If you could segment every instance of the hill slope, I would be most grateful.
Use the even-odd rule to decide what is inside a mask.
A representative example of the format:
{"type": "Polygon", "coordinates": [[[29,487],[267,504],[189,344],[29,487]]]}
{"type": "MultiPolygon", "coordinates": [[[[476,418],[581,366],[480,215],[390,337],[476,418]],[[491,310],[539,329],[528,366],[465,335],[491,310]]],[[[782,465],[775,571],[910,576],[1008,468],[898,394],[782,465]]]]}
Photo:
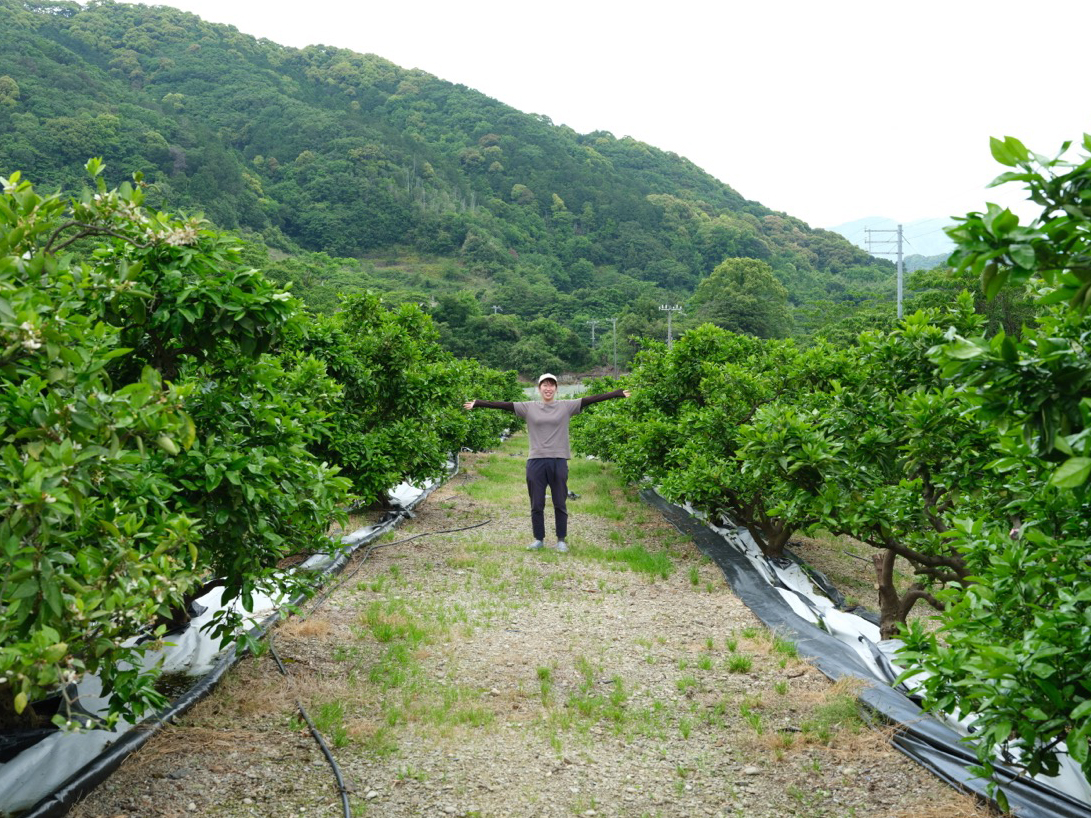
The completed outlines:
{"type": "Polygon", "coordinates": [[[405,70],[379,57],[329,47],[287,48],[170,8],[99,2],[88,5],[0,0],[0,23],[11,43],[0,54],[0,175],[21,170],[41,187],[79,185],[83,161],[93,155],[104,156],[118,181],[137,169],[153,184],[151,203],[200,210],[220,226],[242,231],[283,252],[313,251],[338,257],[446,258],[456,265],[420,278],[429,292],[469,290],[483,310],[491,305],[527,319],[544,316],[574,326],[588,316],[616,315],[640,301],[684,300],[725,257],[752,257],[768,261],[797,309],[823,301],[848,305],[889,292],[889,262],[872,258],[840,237],[748,200],[683,158],[638,141],[601,132],[581,135],[419,70],[405,70]]]}

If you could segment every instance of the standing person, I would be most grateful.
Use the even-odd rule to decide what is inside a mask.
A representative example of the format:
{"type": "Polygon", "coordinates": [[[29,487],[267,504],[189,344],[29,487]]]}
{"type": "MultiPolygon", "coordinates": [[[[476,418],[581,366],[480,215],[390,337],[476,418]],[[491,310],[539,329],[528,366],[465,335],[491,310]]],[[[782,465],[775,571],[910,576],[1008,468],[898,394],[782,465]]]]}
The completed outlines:
{"type": "Polygon", "coordinates": [[[629,397],[629,390],[622,390],[570,400],[556,400],[557,380],[554,375],[545,372],[538,380],[538,390],[542,400],[517,402],[473,400],[464,403],[464,409],[486,408],[510,411],[526,420],[529,440],[528,460],[526,466],[526,478],[531,507],[531,519],[534,541],[527,547],[530,551],[544,548],[545,530],[544,512],[546,486],[550,489],[554,510],[558,552],[567,552],[567,494],[568,461],[571,457],[569,438],[569,420],[587,405],[607,399],[629,397]]]}

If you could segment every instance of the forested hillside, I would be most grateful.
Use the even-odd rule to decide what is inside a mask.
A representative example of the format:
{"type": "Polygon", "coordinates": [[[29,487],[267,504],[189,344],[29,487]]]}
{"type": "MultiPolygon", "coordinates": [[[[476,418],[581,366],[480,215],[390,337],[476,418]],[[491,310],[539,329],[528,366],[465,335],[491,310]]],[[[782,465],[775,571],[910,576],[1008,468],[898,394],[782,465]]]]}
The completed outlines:
{"type": "Polygon", "coordinates": [[[240,231],[255,243],[253,260],[321,310],[333,310],[338,292],[378,289],[433,310],[448,345],[459,354],[476,353],[492,365],[532,370],[548,366],[578,368],[592,364],[587,321],[619,317],[618,335],[662,335],[665,322],[659,303],[687,304],[701,282],[728,258],[762,261],[758,279],[727,275],[687,316],[711,298],[741,305],[733,311],[704,310],[718,323],[743,313],[747,326],[726,326],[766,336],[806,333],[870,299],[888,298],[894,283],[889,261],[874,259],[841,237],[750,201],[683,158],[633,139],[604,132],[580,134],[419,70],[405,70],[377,56],[317,45],[299,51],[164,6],[0,0],[0,27],[5,33],[0,59],[0,176],[19,170],[42,189],[80,186],[86,159],[101,155],[113,183],[138,170],[149,184],[148,201],[157,206],[202,212],[219,227],[240,231]],[[770,319],[753,305],[780,304],[770,319]]]}

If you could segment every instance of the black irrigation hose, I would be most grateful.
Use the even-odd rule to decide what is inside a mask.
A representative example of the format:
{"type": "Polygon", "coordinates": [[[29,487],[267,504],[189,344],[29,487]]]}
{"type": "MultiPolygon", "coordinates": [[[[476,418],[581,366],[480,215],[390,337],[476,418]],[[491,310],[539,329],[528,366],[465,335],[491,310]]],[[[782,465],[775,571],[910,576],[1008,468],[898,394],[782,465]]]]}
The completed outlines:
{"type": "MultiPolygon", "coordinates": [[[[344,818],[352,818],[351,808],[348,793],[341,770],[333,756],[321,733],[316,726],[301,701],[297,697],[296,702],[297,707],[307,724],[313,737],[321,749],[333,771],[341,798],[344,818]]],[[[285,666],[276,651],[273,642],[273,636],[270,632],[269,643],[269,650],[276,662],[281,673],[287,678],[289,674],[285,666]]]]}
{"type": "MultiPolygon", "coordinates": [[[[57,818],[66,814],[78,801],[108,778],[126,758],[143,746],[167,724],[179,717],[212,691],[226,673],[249,649],[240,650],[226,649],[217,659],[211,671],[199,679],[196,684],[162,711],[129,730],[97,756],[73,774],[51,793],[41,798],[38,803],[22,814],[22,818],[57,818]]],[[[281,616],[279,610],[251,629],[249,633],[255,641],[270,632],[272,626],[281,616]]],[[[447,533],[479,527],[488,523],[491,519],[475,525],[448,531],[426,532],[402,541],[387,543],[377,547],[391,546],[432,533],[447,533]]],[[[327,576],[339,572],[344,567],[343,563],[326,570],[327,576]]],[[[377,545],[373,544],[366,549],[362,563],[377,545]]],[[[300,604],[304,598],[296,598],[288,606],[300,604]]],[[[453,476],[458,474],[458,462],[456,458],[456,468],[453,476]]],[[[358,565],[350,576],[359,571],[358,565]]]]}
{"type": "MultiPolygon", "coordinates": [[[[379,544],[373,543],[365,549],[357,565],[350,573],[342,575],[340,579],[310,610],[311,614],[339,588],[357,573],[374,550],[406,543],[425,536],[463,531],[481,527],[491,522],[491,518],[479,523],[454,529],[426,532],[392,542],[379,544]]],[[[352,818],[349,794],[341,771],[322,735],[314,723],[301,701],[298,697],[295,704],[308,726],[312,736],[321,749],[333,771],[341,798],[344,818],[352,818]]],[[[282,675],[289,677],[288,671],[275,649],[273,635],[270,630],[268,644],[270,653],[274,659],[282,675]]]]}

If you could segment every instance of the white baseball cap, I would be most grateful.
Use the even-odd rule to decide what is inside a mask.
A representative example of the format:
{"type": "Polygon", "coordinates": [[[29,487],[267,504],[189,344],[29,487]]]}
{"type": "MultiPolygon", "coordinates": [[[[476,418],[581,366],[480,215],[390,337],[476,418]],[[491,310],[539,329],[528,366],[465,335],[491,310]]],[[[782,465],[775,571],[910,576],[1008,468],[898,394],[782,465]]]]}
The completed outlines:
{"type": "Polygon", "coordinates": [[[550,373],[545,373],[540,376],[537,382],[538,386],[540,386],[544,380],[552,380],[556,384],[559,382],[556,376],[550,373]]]}

